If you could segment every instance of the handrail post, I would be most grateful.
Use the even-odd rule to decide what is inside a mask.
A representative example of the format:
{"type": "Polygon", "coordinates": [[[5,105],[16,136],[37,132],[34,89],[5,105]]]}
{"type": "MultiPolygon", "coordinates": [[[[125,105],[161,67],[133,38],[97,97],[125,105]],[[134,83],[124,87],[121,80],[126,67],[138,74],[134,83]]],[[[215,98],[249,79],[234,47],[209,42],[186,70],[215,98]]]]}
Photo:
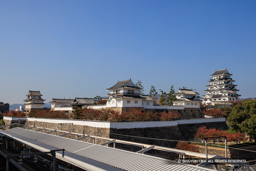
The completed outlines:
{"type": "Polygon", "coordinates": [[[227,158],[227,138],[225,136],[225,158],[227,158]]]}
{"type": "Polygon", "coordinates": [[[205,139],[205,146],[206,158],[206,162],[208,162],[208,152],[207,143],[207,139],[205,139]]]}

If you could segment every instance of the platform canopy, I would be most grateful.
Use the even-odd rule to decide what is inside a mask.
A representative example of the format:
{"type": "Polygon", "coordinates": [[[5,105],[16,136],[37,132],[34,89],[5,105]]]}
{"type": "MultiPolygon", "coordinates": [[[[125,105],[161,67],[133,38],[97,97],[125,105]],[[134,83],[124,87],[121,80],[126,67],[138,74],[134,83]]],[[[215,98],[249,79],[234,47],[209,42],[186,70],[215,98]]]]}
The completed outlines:
{"type": "Polygon", "coordinates": [[[65,149],[65,155],[63,159],[61,152],[57,152],[56,157],[60,160],[70,163],[80,168],[87,170],[109,170],[113,171],[118,170],[174,170],[206,171],[211,169],[204,168],[196,166],[179,163],[169,160],[157,157],[147,155],[118,149],[90,143],[85,142],[64,137],[54,135],[50,135],[45,133],[34,131],[21,128],[14,128],[4,131],[0,131],[0,134],[27,145],[37,150],[44,152],[51,150],[58,149],[65,149]]]}

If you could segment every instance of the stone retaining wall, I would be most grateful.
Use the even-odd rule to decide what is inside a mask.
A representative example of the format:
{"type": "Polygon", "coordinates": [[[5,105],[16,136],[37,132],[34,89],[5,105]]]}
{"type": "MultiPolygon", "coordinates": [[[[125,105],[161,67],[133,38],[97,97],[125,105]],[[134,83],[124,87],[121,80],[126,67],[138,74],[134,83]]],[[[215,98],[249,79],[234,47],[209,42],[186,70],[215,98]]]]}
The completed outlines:
{"type": "Polygon", "coordinates": [[[16,118],[4,117],[4,121],[7,123],[13,122],[17,122],[22,119],[26,122],[26,125],[44,128],[47,128],[79,133],[94,136],[125,140],[130,141],[139,142],[147,144],[152,144],[169,147],[175,147],[178,141],[162,141],[136,137],[143,137],[163,139],[174,140],[188,140],[193,139],[195,133],[200,126],[206,126],[207,128],[228,129],[224,118],[202,119],[181,120],[173,121],[132,122],[100,122],[92,121],[76,120],[54,119],[30,118],[16,118]]]}

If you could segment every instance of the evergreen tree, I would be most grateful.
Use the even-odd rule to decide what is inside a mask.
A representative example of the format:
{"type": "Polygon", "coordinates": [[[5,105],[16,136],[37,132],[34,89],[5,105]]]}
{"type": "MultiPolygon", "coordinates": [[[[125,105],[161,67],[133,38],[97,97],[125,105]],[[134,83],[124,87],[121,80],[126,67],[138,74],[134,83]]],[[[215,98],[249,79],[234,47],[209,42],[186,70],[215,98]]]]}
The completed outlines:
{"type": "Polygon", "coordinates": [[[246,132],[249,137],[250,135],[250,138],[256,140],[256,100],[251,100],[253,101],[245,102],[242,104],[238,104],[234,106],[231,112],[228,117],[228,123],[230,127],[231,131],[238,132],[246,132]]]}
{"type": "Polygon", "coordinates": [[[166,101],[168,105],[173,105],[173,101],[177,100],[176,99],[174,87],[175,86],[171,85],[170,91],[167,95],[167,100],[166,101]]]}
{"type": "Polygon", "coordinates": [[[166,105],[167,104],[166,99],[167,101],[167,93],[160,89],[161,93],[160,99],[159,102],[160,105],[166,105]]]}
{"type": "Polygon", "coordinates": [[[139,93],[143,95],[144,93],[144,86],[142,84],[141,79],[140,81],[139,79],[135,85],[140,88],[141,88],[139,91],[139,93]]]}
{"type": "Polygon", "coordinates": [[[150,97],[153,98],[154,102],[152,103],[156,104],[156,96],[158,93],[155,88],[156,87],[152,85],[149,92],[150,97]]]}
{"type": "Polygon", "coordinates": [[[74,115],[74,119],[79,119],[80,118],[82,113],[83,113],[83,111],[80,107],[76,109],[75,108],[74,115]]]}

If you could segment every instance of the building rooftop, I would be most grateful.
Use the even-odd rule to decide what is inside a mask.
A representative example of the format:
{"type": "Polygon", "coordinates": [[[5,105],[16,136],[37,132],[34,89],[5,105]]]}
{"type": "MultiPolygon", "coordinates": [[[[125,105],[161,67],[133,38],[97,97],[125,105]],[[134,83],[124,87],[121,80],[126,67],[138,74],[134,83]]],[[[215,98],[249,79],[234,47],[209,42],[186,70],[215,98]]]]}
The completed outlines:
{"type": "Polygon", "coordinates": [[[26,95],[29,96],[33,96],[31,95],[36,96],[41,96],[43,95],[39,92],[41,91],[35,91],[29,90],[28,94],[26,95]]]}
{"type": "Polygon", "coordinates": [[[43,100],[41,96],[43,95],[39,92],[41,91],[35,91],[29,90],[28,94],[27,95],[27,99],[23,100],[26,102],[32,102],[33,101],[38,104],[43,104],[43,101],[45,101],[44,98],[43,100]]]}
{"type": "Polygon", "coordinates": [[[48,103],[70,103],[74,102],[75,99],[67,99],[63,98],[65,99],[52,98],[52,100],[48,103]]]}
{"type": "Polygon", "coordinates": [[[107,90],[118,89],[122,88],[127,87],[138,89],[142,89],[141,88],[137,86],[133,83],[131,79],[127,80],[121,81],[119,81],[113,86],[107,89],[107,90]]]}
{"type": "Polygon", "coordinates": [[[217,70],[213,73],[215,74],[210,75],[212,76],[226,74],[231,75],[233,75],[229,73],[227,69],[227,68],[223,70],[217,70]]]}
{"type": "Polygon", "coordinates": [[[92,98],[75,98],[72,104],[75,105],[85,105],[94,104],[94,99],[92,98]]]}
{"type": "Polygon", "coordinates": [[[212,98],[220,98],[224,96],[221,95],[212,95],[212,98]]]}
{"type": "Polygon", "coordinates": [[[199,93],[195,92],[191,89],[179,89],[177,93],[174,94],[180,94],[193,95],[199,95],[199,93]]]}

